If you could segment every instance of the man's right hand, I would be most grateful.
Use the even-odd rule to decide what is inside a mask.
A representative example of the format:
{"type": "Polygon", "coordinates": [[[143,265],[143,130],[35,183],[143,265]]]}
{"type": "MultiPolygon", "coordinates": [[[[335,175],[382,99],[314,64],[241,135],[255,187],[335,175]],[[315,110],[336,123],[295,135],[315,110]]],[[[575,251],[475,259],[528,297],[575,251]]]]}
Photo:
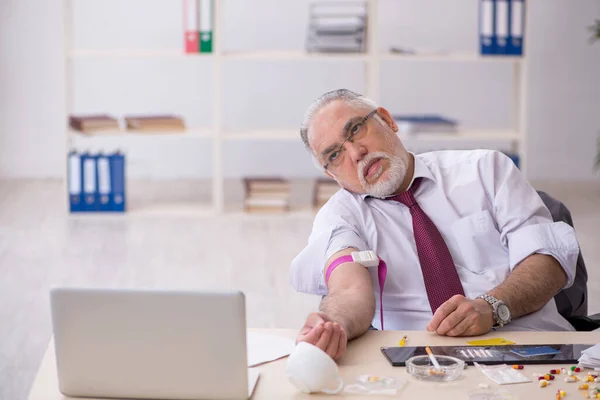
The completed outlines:
{"type": "Polygon", "coordinates": [[[347,345],[347,335],[342,325],[331,320],[325,313],[319,312],[314,312],[308,316],[296,339],[296,343],[301,342],[306,342],[317,346],[335,360],[337,360],[345,354],[347,345]]]}

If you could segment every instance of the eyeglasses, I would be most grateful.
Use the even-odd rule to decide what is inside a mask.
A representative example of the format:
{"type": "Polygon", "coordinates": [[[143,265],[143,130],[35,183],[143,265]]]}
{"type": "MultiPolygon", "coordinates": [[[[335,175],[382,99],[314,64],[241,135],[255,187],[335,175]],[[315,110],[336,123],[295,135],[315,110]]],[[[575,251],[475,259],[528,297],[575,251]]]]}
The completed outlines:
{"type": "Polygon", "coordinates": [[[326,152],[323,157],[327,162],[322,166],[326,170],[332,167],[336,167],[342,164],[343,158],[342,154],[345,150],[345,143],[349,141],[353,144],[355,140],[358,140],[364,137],[368,130],[365,125],[368,119],[375,115],[377,111],[377,108],[355,123],[348,129],[348,135],[341,144],[326,152]]]}

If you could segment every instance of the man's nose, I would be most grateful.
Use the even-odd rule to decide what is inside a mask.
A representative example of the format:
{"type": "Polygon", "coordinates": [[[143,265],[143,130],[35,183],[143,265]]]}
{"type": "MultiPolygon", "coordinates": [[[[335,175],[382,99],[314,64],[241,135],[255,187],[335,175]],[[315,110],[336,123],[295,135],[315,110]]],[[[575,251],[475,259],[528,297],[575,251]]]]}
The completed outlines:
{"type": "Polygon", "coordinates": [[[366,155],[368,151],[367,151],[366,147],[359,143],[354,143],[349,141],[345,143],[346,147],[346,151],[348,152],[348,156],[351,157],[352,161],[355,163],[357,163],[363,159],[366,155]]]}

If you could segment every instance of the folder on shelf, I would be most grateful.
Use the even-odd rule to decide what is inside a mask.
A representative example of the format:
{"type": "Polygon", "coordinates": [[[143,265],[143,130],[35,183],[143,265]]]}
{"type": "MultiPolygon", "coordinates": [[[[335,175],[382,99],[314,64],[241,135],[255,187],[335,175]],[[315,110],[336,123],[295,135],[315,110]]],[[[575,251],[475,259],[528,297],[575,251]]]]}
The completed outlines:
{"type": "Polygon", "coordinates": [[[98,194],[97,187],[97,178],[96,159],[97,157],[88,153],[81,154],[81,162],[83,177],[83,207],[82,211],[97,211],[97,198],[98,194]]]}
{"type": "Polygon", "coordinates": [[[507,43],[507,54],[514,55],[522,55],[523,53],[524,34],[525,24],[525,5],[524,0],[509,0],[509,18],[510,24],[509,35],[509,39],[507,43]]]}
{"type": "Polygon", "coordinates": [[[69,206],[70,212],[79,212],[83,211],[82,183],[81,158],[79,154],[73,151],[68,154],[68,178],[69,200],[69,206]]]}
{"type": "Polygon", "coordinates": [[[213,0],[200,0],[199,14],[200,12],[199,19],[200,22],[199,27],[199,53],[211,53],[213,45],[213,17],[214,7],[213,0]]]}
{"type": "Polygon", "coordinates": [[[183,7],[184,39],[184,47],[186,53],[199,53],[199,31],[198,20],[199,16],[197,0],[183,0],[183,7]]]}
{"type": "Polygon", "coordinates": [[[496,54],[507,54],[507,49],[509,33],[509,0],[496,0],[495,22],[496,32],[496,54]]]}
{"type": "Polygon", "coordinates": [[[108,157],[103,154],[99,154],[96,159],[97,161],[98,189],[99,194],[98,199],[97,210],[105,212],[108,211],[112,211],[113,207],[111,200],[112,188],[110,174],[110,162],[108,157]]]}
{"type": "Polygon", "coordinates": [[[119,212],[126,212],[126,198],[125,155],[119,152],[116,152],[108,156],[109,164],[111,187],[111,197],[110,202],[112,207],[112,211],[119,212]]]}
{"type": "Polygon", "coordinates": [[[495,10],[496,0],[480,0],[480,33],[480,53],[483,55],[490,55],[496,53],[496,44],[495,21],[495,10]]]}

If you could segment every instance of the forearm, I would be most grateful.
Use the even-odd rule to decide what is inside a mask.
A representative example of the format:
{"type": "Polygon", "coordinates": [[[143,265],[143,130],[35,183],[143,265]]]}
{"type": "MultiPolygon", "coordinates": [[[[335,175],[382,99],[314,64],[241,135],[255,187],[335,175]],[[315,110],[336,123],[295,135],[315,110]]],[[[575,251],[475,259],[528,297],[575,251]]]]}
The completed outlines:
{"type": "Polygon", "coordinates": [[[533,254],[521,262],[512,272],[501,285],[489,292],[489,294],[505,302],[509,308],[514,319],[524,315],[534,312],[542,308],[555,295],[563,288],[567,281],[567,275],[559,263],[551,256],[539,254],[533,254]]]}
{"type": "Polygon", "coordinates": [[[357,287],[351,287],[331,292],[321,301],[320,310],[325,313],[333,320],[341,324],[344,328],[347,334],[348,340],[358,337],[365,333],[369,328],[375,312],[375,299],[371,288],[357,287]]]}

